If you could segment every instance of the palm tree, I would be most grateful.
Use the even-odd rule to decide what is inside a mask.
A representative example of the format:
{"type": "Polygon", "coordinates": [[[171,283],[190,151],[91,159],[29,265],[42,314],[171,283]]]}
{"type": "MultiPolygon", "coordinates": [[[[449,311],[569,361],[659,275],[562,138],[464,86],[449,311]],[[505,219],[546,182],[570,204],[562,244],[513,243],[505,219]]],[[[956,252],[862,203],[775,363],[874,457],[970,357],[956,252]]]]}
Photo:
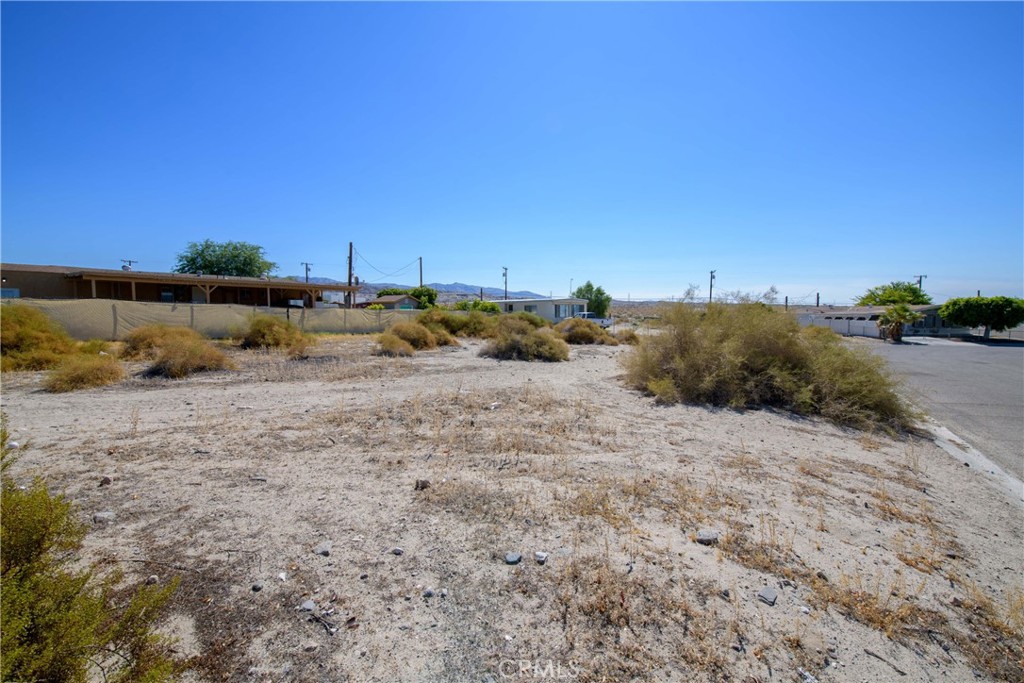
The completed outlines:
{"type": "Polygon", "coordinates": [[[882,338],[898,343],[902,342],[904,326],[915,322],[925,316],[911,310],[908,304],[900,303],[891,306],[880,316],[877,322],[882,338]]]}

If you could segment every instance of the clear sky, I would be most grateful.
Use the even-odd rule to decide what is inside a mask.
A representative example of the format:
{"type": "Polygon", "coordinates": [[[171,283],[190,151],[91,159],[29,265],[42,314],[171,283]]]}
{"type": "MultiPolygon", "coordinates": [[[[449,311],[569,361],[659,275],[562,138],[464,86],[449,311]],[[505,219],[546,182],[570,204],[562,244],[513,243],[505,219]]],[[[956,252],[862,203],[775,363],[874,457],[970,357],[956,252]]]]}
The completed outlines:
{"type": "Polygon", "coordinates": [[[693,282],[706,297],[710,270],[717,270],[715,291],[778,289],[792,301],[847,303],[873,285],[925,275],[924,287],[938,302],[958,295],[1024,295],[1024,4],[1012,3],[67,3],[2,3],[2,258],[5,262],[115,268],[131,258],[139,270],[168,271],[189,242],[239,240],[260,244],[281,275],[302,274],[308,261],[313,275],[345,280],[348,242],[356,243],[356,273],[364,280],[418,284],[417,257],[423,257],[424,280],[502,287],[502,267],[508,267],[508,289],[559,295],[588,279],[618,298],[679,296],[693,282]]]}

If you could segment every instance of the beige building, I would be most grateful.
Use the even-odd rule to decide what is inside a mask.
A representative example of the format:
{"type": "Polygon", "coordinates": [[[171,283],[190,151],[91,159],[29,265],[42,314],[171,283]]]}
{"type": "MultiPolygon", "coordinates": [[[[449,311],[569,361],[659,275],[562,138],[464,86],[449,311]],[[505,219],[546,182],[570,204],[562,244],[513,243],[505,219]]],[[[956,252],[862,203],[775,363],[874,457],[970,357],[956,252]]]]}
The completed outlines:
{"type": "Polygon", "coordinates": [[[588,301],[583,299],[567,297],[565,298],[530,299],[514,299],[494,301],[504,313],[520,312],[521,311],[535,314],[552,323],[557,323],[587,310],[588,301]]]}

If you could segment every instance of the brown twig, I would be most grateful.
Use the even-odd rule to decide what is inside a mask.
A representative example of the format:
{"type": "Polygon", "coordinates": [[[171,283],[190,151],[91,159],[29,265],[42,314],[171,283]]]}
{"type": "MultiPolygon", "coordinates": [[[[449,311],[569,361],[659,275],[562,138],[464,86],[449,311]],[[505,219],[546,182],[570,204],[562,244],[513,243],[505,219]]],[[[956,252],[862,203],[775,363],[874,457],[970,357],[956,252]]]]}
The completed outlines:
{"type": "Polygon", "coordinates": [[[897,673],[901,676],[907,675],[906,672],[902,671],[892,663],[886,659],[874,652],[866,648],[863,651],[867,654],[887,664],[897,673]]]}

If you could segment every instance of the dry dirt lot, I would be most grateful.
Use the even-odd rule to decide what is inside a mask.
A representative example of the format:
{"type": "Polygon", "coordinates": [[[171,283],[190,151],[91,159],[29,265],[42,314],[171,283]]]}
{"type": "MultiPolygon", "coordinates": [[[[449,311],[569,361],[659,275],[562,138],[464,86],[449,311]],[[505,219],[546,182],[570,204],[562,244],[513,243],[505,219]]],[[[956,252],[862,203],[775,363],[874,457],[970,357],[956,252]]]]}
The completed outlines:
{"type": "Polygon", "coordinates": [[[620,361],[629,347],[575,347],[566,364],[503,362],[479,357],[477,342],[400,359],[375,357],[369,336],[324,340],[307,361],[232,349],[240,369],[173,381],[136,377],[120,385],[59,396],[42,392],[39,373],[5,374],[1,404],[22,451],[15,478],[40,474],[75,501],[92,528],[85,545],[89,560],[124,569],[132,580],[182,578],[167,624],[195,681],[692,681],[918,681],[1023,680],[1022,505],[926,440],[854,432],[772,411],[737,412],[689,406],[661,406],[622,385],[620,361]],[[773,606],[757,597],[766,587],[777,596],[773,606]],[[111,523],[91,522],[98,512],[115,513],[111,523]],[[507,553],[521,553],[521,563],[506,564],[507,553]]]}

